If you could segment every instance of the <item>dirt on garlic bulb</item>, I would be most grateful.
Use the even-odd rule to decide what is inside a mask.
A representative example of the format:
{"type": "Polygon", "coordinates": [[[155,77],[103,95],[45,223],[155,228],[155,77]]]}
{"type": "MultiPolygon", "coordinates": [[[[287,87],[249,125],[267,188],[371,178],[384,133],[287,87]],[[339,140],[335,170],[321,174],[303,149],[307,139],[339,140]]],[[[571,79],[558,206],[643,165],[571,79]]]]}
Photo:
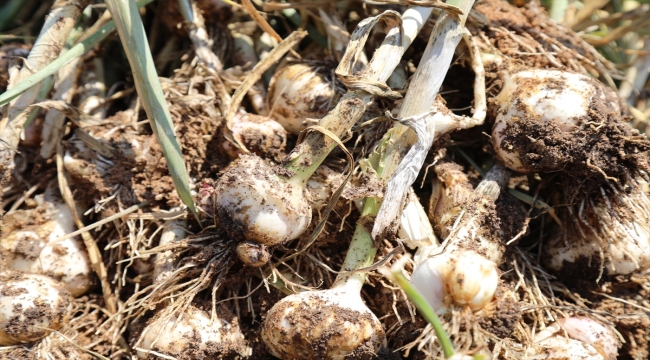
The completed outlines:
{"type": "Polygon", "coordinates": [[[263,340],[272,355],[284,360],[299,359],[330,359],[335,360],[351,358],[362,358],[376,352],[381,347],[386,345],[385,333],[381,324],[377,318],[363,302],[358,292],[348,291],[344,287],[327,290],[304,292],[288,296],[277,302],[266,315],[261,334],[263,340]]]}
{"type": "MultiPolygon", "coordinates": [[[[237,140],[251,152],[261,157],[279,161],[286,156],[287,132],[278,122],[271,118],[258,115],[239,112],[233,119],[231,129],[233,137],[237,140]]],[[[242,152],[224,136],[222,143],[223,148],[228,155],[233,159],[238,158],[242,152]]],[[[221,128],[223,132],[228,131],[225,126],[221,128]]]]}
{"type": "Polygon", "coordinates": [[[613,90],[588,76],[557,70],[522,69],[505,72],[502,77],[504,83],[500,93],[495,98],[495,105],[492,110],[496,117],[491,139],[496,156],[509,168],[520,173],[558,173],[559,186],[570,198],[581,191],[585,194],[595,190],[607,180],[623,179],[629,171],[632,175],[639,169],[647,169],[647,159],[644,154],[650,147],[650,141],[630,125],[624,113],[624,106],[613,90]],[[576,177],[581,179],[580,186],[576,186],[576,177]]]}
{"type": "Polygon", "coordinates": [[[17,345],[37,341],[47,336],[53,330],[61,329],[70,316],[72,296],[64,289],[62,284],[46,276],[11,270],[5,270],[0,273],[0,346],[17,345]]]}
{"type": "Polygon", "coordinates": [[[179,317],[178,315],[164,316],[162,311],[150,321],[139,336],[136,346],[138,358],[143,359],[153,358],[152,351],[156,353],[174,357],[179,360],[194,360],[224,358],[234,358],[238,355],[244,357],[250,355],[250,349],[247,345],[236,320],[226,321],[221,311],[217,311],[217,317],[213,320],[208,312],[192,305],[179,317]]]}
{"type": "Polygon", "coordinates": [[[38,205],[35,209],[18,210],[7,215],[4,219],[6,236],[0,240],[0,254],[7,268],[37,274],[45,275],[61,281],[67,290],[75,297],[81,296],[95,285],[95,279],[85,246],[78,236],[55,242],[57,238],[73,232],[77,229],[74,223],[69,207],[59,199],[47,192],[46,194],[34,196],[38,205]]]}
{"type": "MultiPolygon", "coordinates": [[[[220,179],[215,188],[215,192],[219,194],[214,202],[214,213],[220,218],[220,225],[232,238],[252,241],[265,246],[274,246],[295,239],[307,229],[311,220],[312,213],[305,187],[301,182],[288,180],[286,171],[277,166],[271,166],[259,157],[242,155],[220,179]]],[[[248,259],[241,259],[245,262],[255,262],[248,259]]]]}

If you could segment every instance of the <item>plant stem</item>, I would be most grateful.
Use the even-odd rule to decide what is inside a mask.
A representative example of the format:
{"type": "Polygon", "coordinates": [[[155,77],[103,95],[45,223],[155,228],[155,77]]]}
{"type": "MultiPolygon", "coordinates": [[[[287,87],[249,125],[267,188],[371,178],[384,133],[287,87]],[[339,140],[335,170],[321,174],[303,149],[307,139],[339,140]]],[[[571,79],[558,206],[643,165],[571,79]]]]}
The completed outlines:
{"type": "Polygon", "coordinates": [[[181,199],[198,220],[198,216],[189,187],[189,178],[179,143],[176,137],[172,120],[157,74],[142,21],[136,3],[130,0],[106,0],[105,2],[115,22],[119,35],[132,70],[137,92],[140,97],[143,106],[150,120],[150,124],[160,144],[167,163],[170,174],[181,199]]]}
{"type": "MultiPolygon", "coordinates": [[[[405,96],[398,118],[404,118],[428,112],[434,103],[451,62],[456,48],[462,38],[465,20],[475,0],[451,0],[446,3],[459,7],[464,13],[460,20],[446,13],[442,14],[435,25],[424,53],[405,96]]],[[[389,152],[385,160],[386,166],[389,170],[383,178],[388,179],[397,167],[408,149],[418,140],[414,131],[405,125],[396,124],[394,137],[400,139],[389,152]]]]}
{"type": "Polygon", "coordinates": [[[408,280],[401,272],[396,271],[392,273],[394,280],[402,289],[406,294],[409,299],[418,309],[427,322],[431,325],[442,348],[445,358],[449,358],[454,355],[454,350],[450,338],[442,326],[439,317],[420,293],[408,280]]]}
{"type": "MultiPolygon", "coordinates": [[[[16,86],[24,81],[36,71],[40,70],[58,56],[75,24],[76,20],[90,0],[69,0],[58,2],[53,6],[33,47],[18,74],[10,79],[10,87],[16,86]]],[[[26,118],[18,117],[36,98],[40,87],[32,86],[11,101],[8,110],[0,123],[0,139],[3,144],[2,155],[0,159],[0,167],[4,171],[13,168],[13,159],[14,151],[17,147],[26,118]],[[17,117],[20,121],[15,121],[17,117]]]]}
{"type": "MultiPolygon", "coordinates": [[[[402,17],[402,26],[404,30],[401,52],[392,46],[380,46],[365,70],[358,75],[372,81],[385,82],[390,76],[399,63],[403,54],[421,29],[431,12],[431,8],[413,7],[406,10],[402,17]]],[[[286,167],[296,173],[295,180],[304,184],[337,145],[336,141],[320,132],[313,131],[307,134],[303,142],[296,146],[284,161],[286,167]]],[[[335,108],[319,121],[319,126],[326,129],[340,139],[344,137],[352,127],[361,117],[372,102],[375,96],[363,90],[351,90],[344,95],[335,108]]],[[[392,28],[386,36],[387,39],[397,35],[400,29],[392,28]]]]}
{"type": "MultiPolygon", "coordinates": [[[[370,266],[373,262],[377,251],[370,233],[361,223],[357,223],[353,237],[348,249],[341,271],[349,272],[370,266]]],[[[345,288],[352,293],[359,293],[366,279],[366,272],[354,272],[345,274],[338,276],[332,288],[345,288]]],[[[368,198],[365,202],[363,210],[361,215],[361,219],[366,219],[375,215],[379,208],[377,200],[373,198],[368,198]]]]}

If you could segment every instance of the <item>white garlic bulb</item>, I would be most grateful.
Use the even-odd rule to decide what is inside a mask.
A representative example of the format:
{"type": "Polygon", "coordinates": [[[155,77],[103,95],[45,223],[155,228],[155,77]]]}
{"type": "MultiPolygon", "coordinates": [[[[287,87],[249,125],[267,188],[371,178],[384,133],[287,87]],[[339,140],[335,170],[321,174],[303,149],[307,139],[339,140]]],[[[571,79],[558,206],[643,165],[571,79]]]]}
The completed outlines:
{"type": "Polygon", "coordinates": [[[608,329],[599,323],[589,318],[583,317],[563,318],[552,324],[537,334],[533,340],[535,344],[529,348],[526,354],[526,358],[540,360],[580,359],[599,360],[612,360],[617,359],[619,342],[615,335],[608,329]],[[564,337],[562,329],[564,329],[569,338],[564,337]]]}
{"type": "Polygon", "coordinates": [[[60,241],[54,242],[57,238],[75,231],[76,229],[71,212],[67,205],[59,200],[48,201],[46,196],[40,195],[35,197],[40,204],[36,209],[19,210],[8,215],[4,219],[7,235],[0,240],[0,252],[4,258],[5,265],[10,269],[49,276],[62,282],[67,290],[76,297],[86,293],[94,284],[94,276],[85,246],[78,236],[60,241]]]}
{"type": "Polygon", "coordinates": [[[510,74],[506,72],[503,78],[504,86],[494,102],[498,106],[496,119],[492,133],[492,141],[497,156],[508,168],[523,173],[560,171],[564,169],[571,160],[567,155],[568,149],[560,147],[559,143],[565,139],[570,140],[576,136],[575,131],[589,116],[595,101],[600,102],[609,112],[620,114],[620,105],[609,89],[599,82],[584,75],[555,70],[532,69],[519,71],[510,74]],[[527,124],[533,124],[542,128],[552,127],[553,134],[560,138],[554,139],[550,136],[537,139],[535,134],[525,132],[521,126],[527,124]],[[531,139],[525,139],[526,144],[520,142],[517,136],[527,136],[531,139]],[[557,147],[558,154],[553,154],[548,149],[553,146],[557,147]]]}
{"type": "Polygon", "coordinates": [[[269,108],[273,117],[290,133],[297,135],[309,125],[305,122],[309,119],[320,119],[337,104],[340,96],[332,82],[327,80],[325,74],[315,66],[305,63],[295,63],[287,66],[277,71],[270,83],[268,94],[269,108]]]}
{"type": "Polygon", "coordinates": [[[15,345],[37,341],[45,337],[53,330],[59,330],[70,315],[72,298],[62,285],[49,277],[35,274],[30,274],[12,270],[0,271],[0,346],[15,345]]]}
{"type": "Polygon", "coordinates": [[[445,253],[427,258],[416,266],[411,277],[411,282],[422,294],[435,311],[441,314],[449,310],[452,303],[463,306],[467,306],[474,311],[481,310],[492,301],[499,282],[499,275],[495,263],[470,250],[452,254],[445,253]]]}
{"type": "MultiPolygon", "coordinates": [[[[268,117],[239,112],[233,119],[231,128],[232,136],[236,139],[251,152],[259,156],[273,159],[279,162],[286,154],[287,132],[278,122],[268,117]]],[[[222,145],[227,154],[233,159],[237,159],[242,152],[233,144],[227,140],[222,143],[222,145]]],[[[228,131],[227,127],[223,127],[223,132],[228,131]]]]}
{"type": "Polygon", "coordinates": [[[209,313],[194,306],[190,306],[180,317],[176,315],[168,317],[155,317],[142,332],[136,349],[138,358],[147,360],[151,351],[180,359],[208,359],[233,357],[237,355],[244,356],[250,355],[250,349],[247,345],[236,321],[228,322],[218,317],[212,321],[209,313]]]}
{"type": "Polygon", "coordinates": [[[244,239],[268,246],[280,244],[296,238],[306,230],[311,220],[311,209],[306,197],[306,192],[302,182],[294,181],[277,173],[275,168],[271,166],[258,157],[242,155],[239,159],[219,180],[215,189],[217,196],[215,206],[215,212],[219,220],[220,226],[236,239],[244,239]]]}
{"type": "Polygon", "coordinates": [[[579,271],[587,271],[596,276],[600,272],[592,270],[604,266],[608,275],[624,275],[650,268],[650,199],[643,191],[637,180],[628,179],[628,189],[608,194],[603,190],[600,197],[596,195],[582,205],[573,207],[571,221],[563,228],[543,244],[545,266],[557,272],[567,271],[575,274],[579,271]]]}
{"type": "Polygon", "coordinates": [[[304,292],[288,296],[276,303],[268,313],[262,327],[261,337],[272,355],[284,360],[299,359],[333,359],[360,358],[374,353],[382,346],[386,345],[385,333],[380,322],[362,301],[358,291],[342,287],[327,290],[304,292]]]}

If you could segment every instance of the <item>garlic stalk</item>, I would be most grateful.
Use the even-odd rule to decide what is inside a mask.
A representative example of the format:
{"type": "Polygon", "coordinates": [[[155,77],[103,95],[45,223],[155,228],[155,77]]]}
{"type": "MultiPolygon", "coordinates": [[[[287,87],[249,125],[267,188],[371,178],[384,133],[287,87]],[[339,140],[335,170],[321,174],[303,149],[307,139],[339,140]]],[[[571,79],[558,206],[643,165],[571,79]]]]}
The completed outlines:
{"type": "MultiPolygon", "coordinates": [[[[15,86],[46,66],[50,62],[59,56],[64,44],[82,11],[90,2],[89,0],[62,0],[54,3],[37,39],[19,73],[11,78],[8,88],[15,86]]],[[[0,121],[0,141],[3,145],[0,158],[0,168],[9,175],[14,165],[13,160],[14,151],[17,147],[27,117],[19,116],[25,108],[33,103],[39,91],[40,86],[33,86],[11,101],[8,110],[0,121]]]]}
{"type": "Polygon", "coordinates": [[[12,270],[5,270],[0,273],[0,346],[17,345],[37,341],[45,337],[53,330],[61,329],[70,316],[71,306],[71,296],[60,283],[46,276],[34,274],[30,274],[12,270]]]}
{"type": "Polygon", "coordinates": [[[558,320],[537,334],[533,340],[534,344],[526,353],[526,358],[538,360],[563,359],[613,360],[617,358],[620,343],[612,331],[595,321],[585,317],[572,317],[558,320]],[[568,339],[562,334],[562,330],[567,331],[568,339]]]}
{"type": "Polygon", "coordinates": [[[351,89],[341,100],[319,123],[319,129],[323,129],[328,135],[315,131],[306,134],[304,140],[284,159],[282,167],[273,167],[256,157],[242,156],[238,165],[232,167],[217,181],[215,209],[220,226],[232,237],[257,243],[263,246],[273,246],[296,238],[306,230],[311,220],[311,211],[305,187],[309,178],[339,142],[331,136],[342,138],[363,114],[368,106],[378,94],[393,96],[393,92],[382,86],[399,62],[404,50],[415,36],[430,13],[430,9],[415,7],[406,10],[402,18],[396,13],[388,11],[379,16],[363,20],[355,32],[343,60],[337,69],[338,75],[346,80],[351,89]],[[363,50],[363,44],[371,28],[382,19],[389,25],[388,34],[366,69],[357,75],[350,74],[358,54],[363,50]]]}
{"type": "Polygon", "coordinates": [[[498,236],[499,221],[495,213],[495,203],[508,176],[506,169],[496,164],[481,182],[465,204],[465,208],[458,217],[448,236],[439,249],[432,250],[425,248],[420,249],[411,279],[412,284],[422,293],[436,312],[442,314],[450,310],[452,304],[466,306],[473,311],[481,311],[492,301],[498,285],[499,277],[497,266],[501,263],[505,247],[498,236]]]}
{"type": "Polygon", "coordinates": [[[94,276],[84,244],[79,237],[69,238],[56,243],[52,241],[77,229],[68,206],[59,199],[55,199],[49,190],[43,195],[39,195],[35,197],[39,207],[27,210],[20,210],[6,214],[4,221],[6,234],[0,241],[0,252],[7,268],[37,274],[47,275],[62,282],[66,290],[76,297],[80,296],[88,291],[95,283],[94,276]]]}
{"type": "MultiPolygon", "coordinates": [[[[362,357],[377,353],[379,348],[386,345],[385,333],[380,322],[363,302],[360,292],[366,277],[365,273],[354,271],[371,265],[377,250],[367,229],[358,222],[340,274],[330,289],[298,293],[286,297],[274,305],[266,315],[261,334],[264,342],[272,355],[284,360],[297,359],[344,359],[350,357],[362,357]]],[[[367,198],[362,217],[376,214],[376,200],[367,198]]]]}
{"type": "MultiPolygon", "coordinates": [[[[237,65],[253,68],[259,61],[256,51],[255,51],[253,39],[246,35],[236,32],[232,32],[234,49],[233,62],[237,65]]],[[[266,115],[268,111],[264,100],[267,96],[266,89],[262,81],[258,81],[248,92],[248,96],[255,111],[260,115],[266,115]]]]}

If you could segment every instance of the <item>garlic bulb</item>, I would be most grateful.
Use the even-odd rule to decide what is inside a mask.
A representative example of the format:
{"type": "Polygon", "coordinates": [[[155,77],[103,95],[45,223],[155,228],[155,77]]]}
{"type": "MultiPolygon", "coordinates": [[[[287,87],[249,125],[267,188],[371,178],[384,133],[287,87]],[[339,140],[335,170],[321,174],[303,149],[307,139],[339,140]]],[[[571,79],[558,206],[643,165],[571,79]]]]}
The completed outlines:
{"type": "Polygon", "coordinates": [[[31,273],[47,275],[62,282],[67,290],[76,297],[85,293],[94,285],[94,276],[85,246],[79,237],[69,238],[61,241],[53,242],[57,238],[77,230],[70,211],[67,205],[59,200],[47,200],[51,196],[47,194],[34,197],[40,203],[37,208],[28,210],[19,210],[9,214],[4,219],[7,235],[0,240],[0,252],[3,256],[7,268],[31,273]]]}
{"type": "Polygon", "coordinates": [[[561,319],[557,322],[550,325],[535,336],[534,341],[535,344],[529,349],[526,355],[529,359],[549,360],[554,359],[579,359],[602,360],[613,360],[617,358],[618,352],[619,342],[615,335],[608,329],[599,323],[591,319],[583,317],[573,317],[561,319]],[[569,338],[565,338],[561,330],[564,329],[569,338]]]}
{"type": "Polygon", "coordinates": [[[276,303],[268,313],[262,327],[261,337],[272,355],[284,360],[299,359],[333,359],[362,358],[363,355],[368,356],[387,343],[381,323],[363,302],[358,291],[342,286],[328,290],[305,292],[288,296],[276,303]]]}
{"type": "Polygon", "coordinates": [[[277,71],[270,83],[268,94],[269,108],[273,117],[289,132],[296,135],[307,127],[306,120],[311,119],[320,119],[337,104],[340,97],[333,82],[326,77],[331,69],[326,66],[320,67],[306,63],[295,63],[287,66],[277,71]]]}
{"type": "Polygon", "coordinates": [[[499,275],[495,264],[474,252],[466,251],[454,254],[445,253],[431,257],[418,264],[414,270],[410,281],[423,295],[435,311],[443,315],[450,307],[451,303],[463,306],[467,306],[473,311],[481,310],[492,301],[499,282],[499,275]]]}
{"type": "MultiPolygon", "coordinates": [[[[279,123],[270,118],[262,116],[239,112],[233,119],[231,130],[232,136],[253,153],[261,157],[270,158],[279,162],[286,155],[285,150],[287,142],[287,132],[279,123]]],[[[229,141],[225,140],[222,145],[227,154],[233,159],[236,159],[241,153],[237,147],[229,141]]],[[[223,127],[223,132],[227,131],[226,127],[223,127]]]]}
{"type": "Polygon", "coordinates": [[[282,173],[277,173],[275,168],[269,165],[258,157],[242,155],[219,180],[214,191],[218,194],[215,204],[215,213],[220,217],[220,224],[233,238],[250,240],[266,246],[272,246],[294,239],[305,231],[311,220],[311,210],[302,182],[287,180],[282,173]]]}
{"type": "Polygon", "coordinates": [[[650,268],[650,200],[641,187],[638,180],[628,179],[626,188],[618,190],[614,186],[609,194],[603,189],[600,196],[594,196],[588,201],[583,201],[580,205],[569,208],[571,221],[543,244],[545,266],[555,271],[575,274],[579,273],[581,279],[594,279],[600,272],[592,270],[604,267],[608,275],[624,275],[650,268]]]}
{"type": "Polygon", "coordinates": [[[250,350],[247,345],[236,321],[228,322],[218,317],[212,321],[209,313],[190,305],[187,310],[179,317],[175,315],[168,317],[155,317],[143,330],[136,348],[138,359],[150,359],[150,351],[165,355],[172,356],[178,359],[206,359],[235,357],[236,355],[245,356],[250,355],[250,350]]]}
{"type": "MultiPolygon", "coordinates": [[[[505,247],[500,238],[500,221],[496,213],[496,201],[500,193],[500,187],[508,175],[507,170],[497,163],[471,194],[465,194],[467,198],[465,204],[457,204],[461,210],[448,233],[448,237],[440,247],[434,245],[420,248],[416,256],[416,264],[410,281],[425,297],[435,311],[442,314],[450,310],[452,304],[466,306],[473,311],[480,311],[492,302],[499,282],[499,275],[497,267],[501,262],[505,247]]],[[[460,181],[454,186],[448,187],[442,197],[452,194],[455,186],[465,190],[465,182],[460,181]]],[[[447,200],[448,203],[453,204],[453,200],[447,200]]],[[[447,208],[455,209],[456,205],[447,208]]]]}
{"type": "Polygon", "coordinates": [[[591,111],[595,110],[602,111],[603,115],[612,114],[620,114],[621,108],[613,92],[597,81],[584,75],[555,70],[545,70],[533,69],[507,73],[503,76],[504,86],[495,100],[497,114],[492,133],[492,141],[497,157],[509,168],[521,173],[550,172],[563,170],[569,165],[583,160],[573,157],[571,146],[581,146],[574,141],[579,136],[580,127],[591,121],[591,111]]]}
{"type": "Polygon", "coordinates": [[[15,345],[37,341],[48,335],[51,331],[46,329],[59,330],[70,315],[72,298],[60,283],[46,276],[25,273],[12,270],[0,271],[0,346],[15,345]]]}

